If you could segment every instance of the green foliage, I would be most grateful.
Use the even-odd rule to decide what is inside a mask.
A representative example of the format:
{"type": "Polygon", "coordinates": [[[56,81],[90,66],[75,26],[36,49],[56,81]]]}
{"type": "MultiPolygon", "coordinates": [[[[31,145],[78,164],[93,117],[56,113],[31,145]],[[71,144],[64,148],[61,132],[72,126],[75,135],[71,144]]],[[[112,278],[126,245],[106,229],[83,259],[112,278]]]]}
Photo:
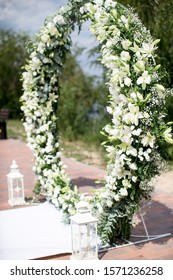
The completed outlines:
{"type": "Polygon", "coordinates": [[[25,45],[26,41],[28,41],[28,35],[24,34],[20,34],[16,33],[11,30],[4,30],[0,29],[0,87],[0,103],[1,108],[10,108],[10,117],[19,117],[20,111],[20,106],[19,99],[22,93],[22,87],[20,79],[21,75],[21,67],[25,64],[27,56],[25,45]]]}
{"type": "Polygon", "coordinates": [[[138,13],[140,18],[145,26],[150,30],[153,37],[161,39],[157,52],[161,61],[161,63],[166,69],[170,76],[170,80],[167,79],[172,86],[173,82],[173,43],[172,39],[173,35],[173,19],[172,14],[173,0],[120,0],[120,2],[125,5],[129,5],[134,8],[134,10],[138,13]]]}
{"type": "Polygon", "coordinates": [[[78,139],[82,137],[82,136],[87,137],[87,140],[101,141],[104,139],[99,132],[105,124],[108,117],[104,109],[106,105],[108,93],[106,88],[100,81],[96,82],[96,77],[92,76],[88,76],[85,74],[77,61],[78,54],[80,53],[78,47],[73,54],[75,55],[69,54],[66,61],[63,74],[60,79],[61,89],[61,94],[59,102],[59,126],[60,130],[64,136],[70,140],[78,139]]]}
{"type": "Polygon", "coordinates": [[[109,208],[103,212],[98,223],[99,233],[101,234],[103,243],[106,243],[108,239],[110,244],[110,245],[115,244],[117,240],[122,238],[129,239],[130,235],[130,230],[131,226],[130,221],[129,221],[127,216],[125,215],[126,216],[120,218],[119,215],[118,211],[114,208],[109,209],[109,208]],[[112,233],[113,231],[113,235],[112,233]]]}

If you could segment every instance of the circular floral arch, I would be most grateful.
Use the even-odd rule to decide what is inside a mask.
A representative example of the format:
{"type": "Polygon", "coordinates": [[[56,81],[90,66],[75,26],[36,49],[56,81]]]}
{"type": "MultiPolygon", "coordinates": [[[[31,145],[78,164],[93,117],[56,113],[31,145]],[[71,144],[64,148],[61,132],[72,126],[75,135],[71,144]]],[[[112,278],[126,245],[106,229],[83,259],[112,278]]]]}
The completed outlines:
{"type": "Polygon", "coordinates": [[[109,80],[107,84],[109,91],[107,112],[112,115],[112,121],[103,128],[106,137],[105,146],[108,157],[107,172],[104,182],[104,187],[95,193],[92,197],[88,198],[92,210],[99,220],[98,225],[99,234],[104,242],[113,243],[117,237],[129,237],[133,214],[137,211],[141,201],[150,198],[152,190],[152,178],[160,172],[163,162],[161,155],[165,141],[172,143],[171,128],[164,122],[165,112],[165,97],[168,91],[160,83],[162,76],[156,61],[156,49],[159,41],[152,38],[149,31],[144,27],[138,17],[131,8],[127,8],[112,0],[70,0],[66,7],[62,7],[54,16],[47,19],[40,31],[28,45],[30,57],[23,74],[23,84],[22,109],[24,113],[24,125],[27,136],[28,144],[35,156],[35,171],[40,188],[51,202],[68,216],[74,214],[76,206],[82,195],[78,193],[77,187],[72,186],[71,182],[65,171],[61,158],[61,152],[59,147],[58,124],[58,101],[60,93],[59,76],[62,72],[65,61],[66,55],[70,50],[71,42],[70,36],[76,24],[81,29],[83,23],[87,20],[91,21],[90,31],[98,40],[102,57],[102,64],[107,67],[109,80]]]}

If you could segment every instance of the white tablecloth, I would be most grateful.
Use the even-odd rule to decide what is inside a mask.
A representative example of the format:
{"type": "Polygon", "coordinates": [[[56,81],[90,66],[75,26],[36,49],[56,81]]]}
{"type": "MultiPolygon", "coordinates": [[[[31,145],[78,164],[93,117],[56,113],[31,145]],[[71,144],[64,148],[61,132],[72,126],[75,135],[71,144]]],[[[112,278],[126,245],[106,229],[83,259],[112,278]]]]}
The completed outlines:
{"type": "Polygon", "coordinates": [[[62,221],[62,216],[60,212],[52,205],[47,202],[40,205],[2,211],[0,211],[0,259],[5,260],[24,260],[42,257],[45,256],[63,253],[67,253],[71,252],[71,232],[70,225],[65,225],[62,221]]]}

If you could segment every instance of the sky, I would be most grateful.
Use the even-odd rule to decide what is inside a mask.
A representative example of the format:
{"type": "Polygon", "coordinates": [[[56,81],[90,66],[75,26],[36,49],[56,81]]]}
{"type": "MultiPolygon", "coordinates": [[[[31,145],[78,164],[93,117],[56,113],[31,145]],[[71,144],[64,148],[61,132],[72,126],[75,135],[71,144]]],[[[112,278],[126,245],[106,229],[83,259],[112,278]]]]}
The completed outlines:
{"type": "MultiPolygon", "coordinates": [[[[0,0],[0,28],[11,29],[18,32],[23,32],[23,31],[28,33],[32,36],[40,30],[44,23],[44,21],[47,17],[56,13],[61,6],[65,6],[69,0],[0,0]]],[[[91,68],[91,66],[86,55],[88,50],[96,45],[96,42],[88,30],[89,23],[85,23],[79,36],[77,33],[77,31],[72,34],[72,40],[74,44],[76,44],[80,47],[84,47],[87,49],[79,59],[81,65],[86,73],[94,74],[98,75],[98,69],[94,67],[91,68]]]]}

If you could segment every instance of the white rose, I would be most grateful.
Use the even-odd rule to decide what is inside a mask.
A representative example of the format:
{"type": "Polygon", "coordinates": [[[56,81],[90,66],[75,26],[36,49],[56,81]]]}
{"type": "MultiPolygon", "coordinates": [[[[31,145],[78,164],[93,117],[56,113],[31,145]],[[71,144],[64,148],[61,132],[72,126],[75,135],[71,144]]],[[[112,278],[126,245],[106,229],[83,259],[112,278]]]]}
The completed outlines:
{"type": "Polygon", "coordinates": [[[132,181],[135,182],[137,181],[137,177],[136,176],[132,176],[132,181]]]}
{"type": "Polygon", "coordinates": [[[61,25],[65,24],[65,20],[63,16],[62,15],[58,15],[54,17],[53,22],[56,23],[60,24],[61,25]]]}
{"type": "Polygon", "coordinates": [[[48,34],[43,34],[41,37],[42,42],[46,43],[47,42],[51,39],[50,38],[48,34]]]}
{"type": "Polygon", "coordinates": [[[133,170],[137,170],[137,167],[135,163],[133,163],[128,166],[133,170]]]}
{"type": "Polygon", "coordinates": [[[128,194],[127,189],[126,188],[122,188],[119,190],[119,194],[122,196],[127,196],[128,194]]]}
{"type": "Polygon", "coordinates": [[[113,204],[114,203],[110,200],[106,200],[108,201],[106,202],[108,207],[111,207],[113,204]]]}
{"type": "Polygon", "coordinates": [[[119,201],[120,200],[120,196],[117,194],[113,196],[115,200],[115,201],[119,201]]]}

